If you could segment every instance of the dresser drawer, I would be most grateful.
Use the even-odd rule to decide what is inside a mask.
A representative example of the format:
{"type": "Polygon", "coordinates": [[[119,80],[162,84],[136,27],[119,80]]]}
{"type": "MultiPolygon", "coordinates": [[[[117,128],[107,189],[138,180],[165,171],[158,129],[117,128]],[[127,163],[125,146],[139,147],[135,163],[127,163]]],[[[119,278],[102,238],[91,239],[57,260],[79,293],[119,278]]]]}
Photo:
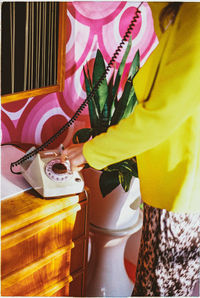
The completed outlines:
{"type": "Polygon", "coordinates": [[[39,260],[20,270],[9,275],[2,280],[2,296],[36,296],[38,292],[42,291],[53,283],[58,282],[63,279],[69,276],[70,266],[70,252],[72,245],[68,246],[60,249],[44,258],[39,260]]]}
{"type": "Polygon", "coordinates": [[[1,265],[2,277],[12,272],[20,269],[37,260],[38,259],[43,258],[59,248],[68,245],[72,238],[72,232],[74,224],[76,220],[76,214],[79,209],[80,211],[80,205],[76,204],[73,208],[65,209],[61,212],[56,213],[54,216],[47,217],[41,221],[35,223],[16,232],[6,236],[2,238],[2,261],[1,265]]]}

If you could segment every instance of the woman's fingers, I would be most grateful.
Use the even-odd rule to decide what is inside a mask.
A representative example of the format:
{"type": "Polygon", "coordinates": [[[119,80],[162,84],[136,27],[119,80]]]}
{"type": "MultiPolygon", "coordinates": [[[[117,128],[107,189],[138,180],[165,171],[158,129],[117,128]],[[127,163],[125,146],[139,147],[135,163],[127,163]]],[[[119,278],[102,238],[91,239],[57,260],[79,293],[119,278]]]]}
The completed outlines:
{"type": "Polygon", "coordinates": [[[65,162],[65,161],[67,158],[70,162],[72,172],[73,171],[79,171],[83,169],[86,162],[86,161],[83,154],[83,144],[74,144],[68,147],[69,148],[64,149],[61,155],[61,162],[65,162]]]}

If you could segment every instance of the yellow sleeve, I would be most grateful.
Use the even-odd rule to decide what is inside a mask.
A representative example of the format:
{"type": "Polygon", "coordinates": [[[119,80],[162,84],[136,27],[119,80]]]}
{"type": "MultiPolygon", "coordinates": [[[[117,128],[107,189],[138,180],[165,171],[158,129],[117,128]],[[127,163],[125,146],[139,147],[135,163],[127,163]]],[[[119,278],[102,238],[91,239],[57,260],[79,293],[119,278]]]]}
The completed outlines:
{"type": "Polygon", "coordinates": [[[181,8],[180,14],[174,40],[164,65],[157,79],[150,98],[147,102],[142,102],[137,105],[134,111],[127,119],[123,119],[118,125],[109,128],[107,132],[98,136],[83,145],[83,153],[88,163],[93,167],[97,169],[101,169],[109,165],[142,153],[156,146],[165,140],[191,115],[200,107],[200,77],[199,73],[200,67],[200,4],[196,3],[190,3],[190,7],[184,4],[181,8]]]}

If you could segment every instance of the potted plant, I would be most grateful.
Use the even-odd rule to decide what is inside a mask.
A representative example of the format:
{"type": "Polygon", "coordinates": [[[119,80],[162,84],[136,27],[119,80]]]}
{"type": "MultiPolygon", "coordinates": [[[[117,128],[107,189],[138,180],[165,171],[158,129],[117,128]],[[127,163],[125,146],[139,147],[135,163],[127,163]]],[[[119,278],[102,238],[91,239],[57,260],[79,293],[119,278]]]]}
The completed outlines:
{"type": "MultiPolygon", "coordinates": [[[[80,143],[85,142],[103,132],[107,131],[109,126],[117,124],[120,120],[129,116],[137,103],[137,100],[132,81],[139,68],[140,62],[139,50],[135,55],[129,70],[128,77],[125,84],[124,89],[120,97],[119,96],[119,88],[124,71],[126,61],[131,48],[132,40],[130,37],[128,44],[115,78],[115,70],[113,73],[108,83],[106,77],[89,103],[89,114],[91,127],[78,130],[73,137],[73,143],[80,143]]],[[[129,190],[132,177],[137,177],[137,166],[135,158],[131,158],[109,166],[103,169],[100,176],[99,184],[103,198],[112,191],[120,184],[121,184],[125,192],[129,190]]],[[[83,67],[85,82],[86,92],[88,96],[92,89],[98,81],[101,76],[105,71],[105,64],[104,59],[100,50],[97,50],[92,77],[90,73],[88,63],[84,69],[83,67]]]]}
{"type": "MultiPolygon", "coordinates": [[[[90,168],[82,170],[86,185],[90,188],[91,197],[90,204],[90,222],[100,227],[108,229],[125,228],[138,221],[139,215],[140,194],[139,189],[139,180],[134,177],[138,177],[136,159],[132,158],[116,163],[107,167],[100,171],[90,168]]],[[[108,83],[106,77],[89,103],[89,113],[91,128],[83,128],[79,130],[73,135],[73,143],[80,143],[85,142],[101,133],[106,131],[111,125],[115,125],[122,119],[127,117],[132,113],[137,102],[137,100],[132,81],[139,68],[140,60],[139,51],[137,51],[130,66],[127,79],[122,91],[120,91],[120,85],[124,71],[127,58],[131,48],[132,39],[130,38],[115,77],[115,68],[108,83]]],[[[93,87],[98,81],[101,76],[105,71],[105,61],[99,49],[97,51],[92,74],[91,76],[88,65],[83,69],[84,73],[86,92],[89,95],[93,87]]]]}

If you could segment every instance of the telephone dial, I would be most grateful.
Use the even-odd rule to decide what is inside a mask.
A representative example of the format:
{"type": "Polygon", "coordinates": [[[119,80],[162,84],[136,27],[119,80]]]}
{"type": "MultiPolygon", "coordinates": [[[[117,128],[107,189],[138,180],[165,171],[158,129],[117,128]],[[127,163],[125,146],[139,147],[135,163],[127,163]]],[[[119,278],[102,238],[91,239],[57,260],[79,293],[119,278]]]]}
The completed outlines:
{"type": "Polygon", "coordinates": [[[70,164],[68,160],[62,164],[59,157],[59,151],[55,150],[49,151],[43,151],[49,145],[68,128],[74,123],[92,98],[99,87],[102,83],[117,58],[123,47],[123,46],[128,39],[141,13],[139,9],[143,2],[141,2],[137,8],[134,16],[125,34],[113,55],[104,72],[87,97],[77,110],[71,119],[43,144],[37,148],[33,147],[20,159],[10,164],[10,169],[13,174],[22,174],[29,184],[41,195],[45,198],[52,197],[57,197],[77,193],[82,192],[84,188],[84,182],[82,176],[79,172],[72,172],[70,168],[70,164]],[[17,172],[13,171],[13,167],[21,164],[21,171],[17,172]]]}

